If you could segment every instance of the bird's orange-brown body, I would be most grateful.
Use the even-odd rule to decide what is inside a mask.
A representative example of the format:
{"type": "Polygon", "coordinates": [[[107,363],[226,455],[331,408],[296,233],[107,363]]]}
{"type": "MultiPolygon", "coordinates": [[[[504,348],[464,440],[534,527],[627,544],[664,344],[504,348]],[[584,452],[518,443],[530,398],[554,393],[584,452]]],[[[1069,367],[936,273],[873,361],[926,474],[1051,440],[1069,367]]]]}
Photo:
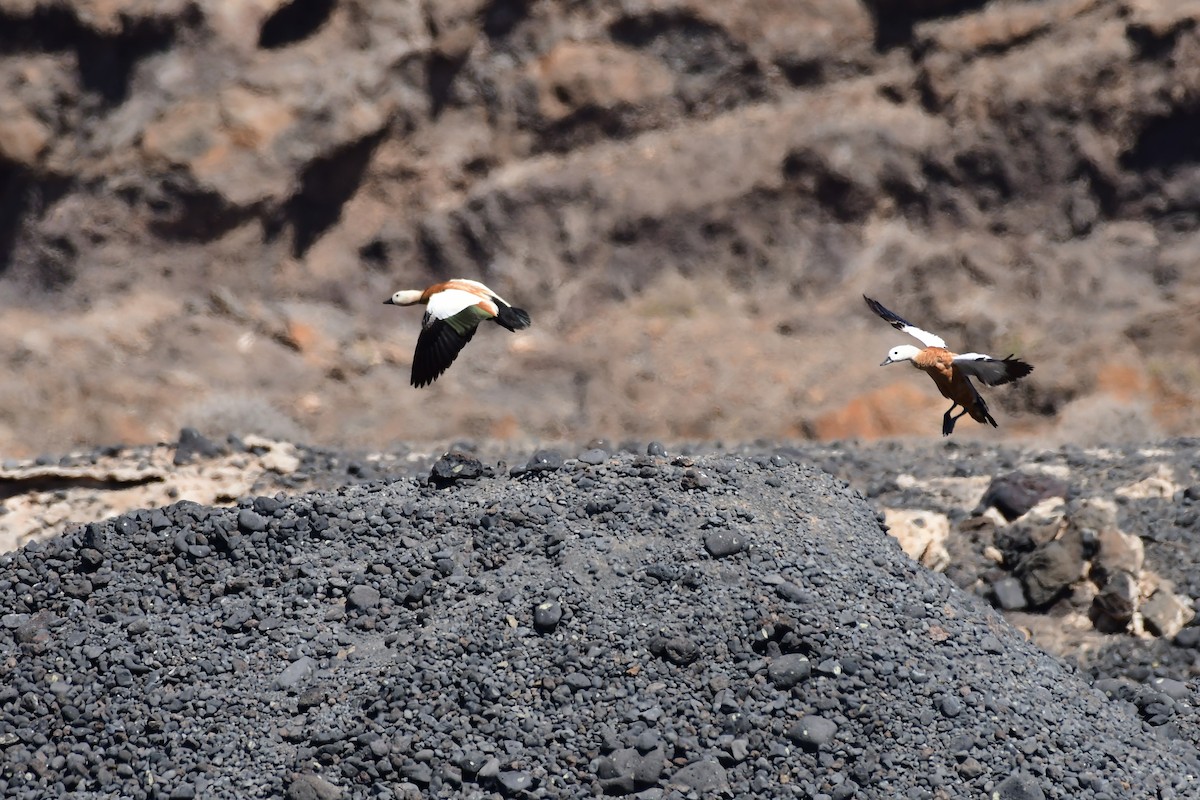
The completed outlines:
{"type": "Polygon", "coordinates": [[[953,363],[954,353],[945,348],[935,347],[926,347],[913,360],[914,366],[926,372],[932,379],[942,395],[964,409],[976,422],[996,425],[980,395],[961,370],[956,369],[953,363]]]}

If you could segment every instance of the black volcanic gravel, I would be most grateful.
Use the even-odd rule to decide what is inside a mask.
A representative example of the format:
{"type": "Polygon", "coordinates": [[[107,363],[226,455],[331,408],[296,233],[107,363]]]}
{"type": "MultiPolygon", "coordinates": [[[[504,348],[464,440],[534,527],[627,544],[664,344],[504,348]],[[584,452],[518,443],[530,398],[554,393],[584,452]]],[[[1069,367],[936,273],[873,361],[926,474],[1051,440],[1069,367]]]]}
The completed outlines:
{"type": "MultiPolygon", "coordinates": [[[[906,558],[859,493],[831,475],[783,456],[675,458],[623,454],[602,459],[590,448],[584,461],[544,451],[510,471],[457,456],[430,479],[408,477],[298,496],[257,497],[228,510],[186,503],[122,516],[0,558],[0,797],[58,797],[575,797],[635,793],[646,800],[703,796],[833,798],[1200,798],[1198,751],[1176,728],[1147,721],[1188,702],[1186,685],[1097,683],[1032,646],[991,607],[906,558]]],[[[355,475],[379,474],[381,467],[358,462],[355,475]]],[[[1012,470],[1015,459],[1001,457],[995,471],[1012,470]]]]}

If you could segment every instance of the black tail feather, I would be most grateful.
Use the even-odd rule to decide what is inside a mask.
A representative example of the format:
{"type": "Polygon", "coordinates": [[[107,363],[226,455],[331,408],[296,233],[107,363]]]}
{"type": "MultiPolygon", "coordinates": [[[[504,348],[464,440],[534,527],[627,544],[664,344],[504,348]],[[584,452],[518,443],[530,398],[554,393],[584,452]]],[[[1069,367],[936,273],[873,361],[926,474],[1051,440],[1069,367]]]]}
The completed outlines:
{"type": "Polygon", "coordinates": [[[527,328],[531,325],[531,319],[528,313],[522,309],[505,305],[501,303],[497,303],[498,313],[495,319],[496,322],[510,331],[515,331],[527,328]]]}

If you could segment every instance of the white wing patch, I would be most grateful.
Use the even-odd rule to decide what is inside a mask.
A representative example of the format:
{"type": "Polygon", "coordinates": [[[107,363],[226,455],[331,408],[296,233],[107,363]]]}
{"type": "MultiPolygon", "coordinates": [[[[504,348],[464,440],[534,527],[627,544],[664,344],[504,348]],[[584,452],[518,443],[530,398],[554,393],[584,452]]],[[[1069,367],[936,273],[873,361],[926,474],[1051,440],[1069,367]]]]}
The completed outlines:
{"type": "Polygon", "coordinates": [[[912,336],[920,341],[927,347],[932,347],[945,348],[946,344],[942,338],[932,333],[911,325],[906,325],[899,329],[912,336]]]}
{"type": "Polygon", "coordinates": [[[445,320],[455,316],[464,310],[481,302],[484,298],[465,290],[459,289],[446,289],[431,296],[427,304],[427,313],[437,319],[445,320]]]}
{"type": "Polygon", "coordinates": [[[873,312],[897,329],[910,335],[922,342],[927,347],[934,347],[945,348],[946,344],[943,339],[934,334],[914,326],[876,301],[864,295],[864,299],[873,312]]]}

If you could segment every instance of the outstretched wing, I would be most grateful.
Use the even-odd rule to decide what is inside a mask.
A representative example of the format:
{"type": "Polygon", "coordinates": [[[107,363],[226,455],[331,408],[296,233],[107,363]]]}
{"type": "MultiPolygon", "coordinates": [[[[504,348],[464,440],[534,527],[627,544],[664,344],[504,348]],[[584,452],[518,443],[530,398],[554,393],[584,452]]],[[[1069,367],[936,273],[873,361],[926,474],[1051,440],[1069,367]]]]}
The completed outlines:
{"type": "Polygon", "coordinates": [[[462,349],[473,338],[476,328],[470,327],[461,332],[447,321],[436,318],[427,313],[424,318],[422,329],[419,335],[414,355],[411,376],[411,384],[418,388],[428,385],[438,378],[454,361],[462,349]]]}
{"type": "Polygon", "coordinates": [[[912,325],[905,320],[883,306],[878,302],[864,295],[864,299],[873,312],[889,323],[895,328],[912,336],[920,341],[927,347],[938,347],[942,348],[946,346],[944,340],[934,334],[918,328],[912,325]]]}
{"type": "Polygon", "coordinates": [[[1011,355],[1003,359],[997,359],[985,354],[975,353],[967,353],[954,356],[953,364],[956,369],[969,376],[975,377],[985,384],[991,386],[1002,385],[1023,378],[1033,370],[1033,366],[1011,355]]]}

